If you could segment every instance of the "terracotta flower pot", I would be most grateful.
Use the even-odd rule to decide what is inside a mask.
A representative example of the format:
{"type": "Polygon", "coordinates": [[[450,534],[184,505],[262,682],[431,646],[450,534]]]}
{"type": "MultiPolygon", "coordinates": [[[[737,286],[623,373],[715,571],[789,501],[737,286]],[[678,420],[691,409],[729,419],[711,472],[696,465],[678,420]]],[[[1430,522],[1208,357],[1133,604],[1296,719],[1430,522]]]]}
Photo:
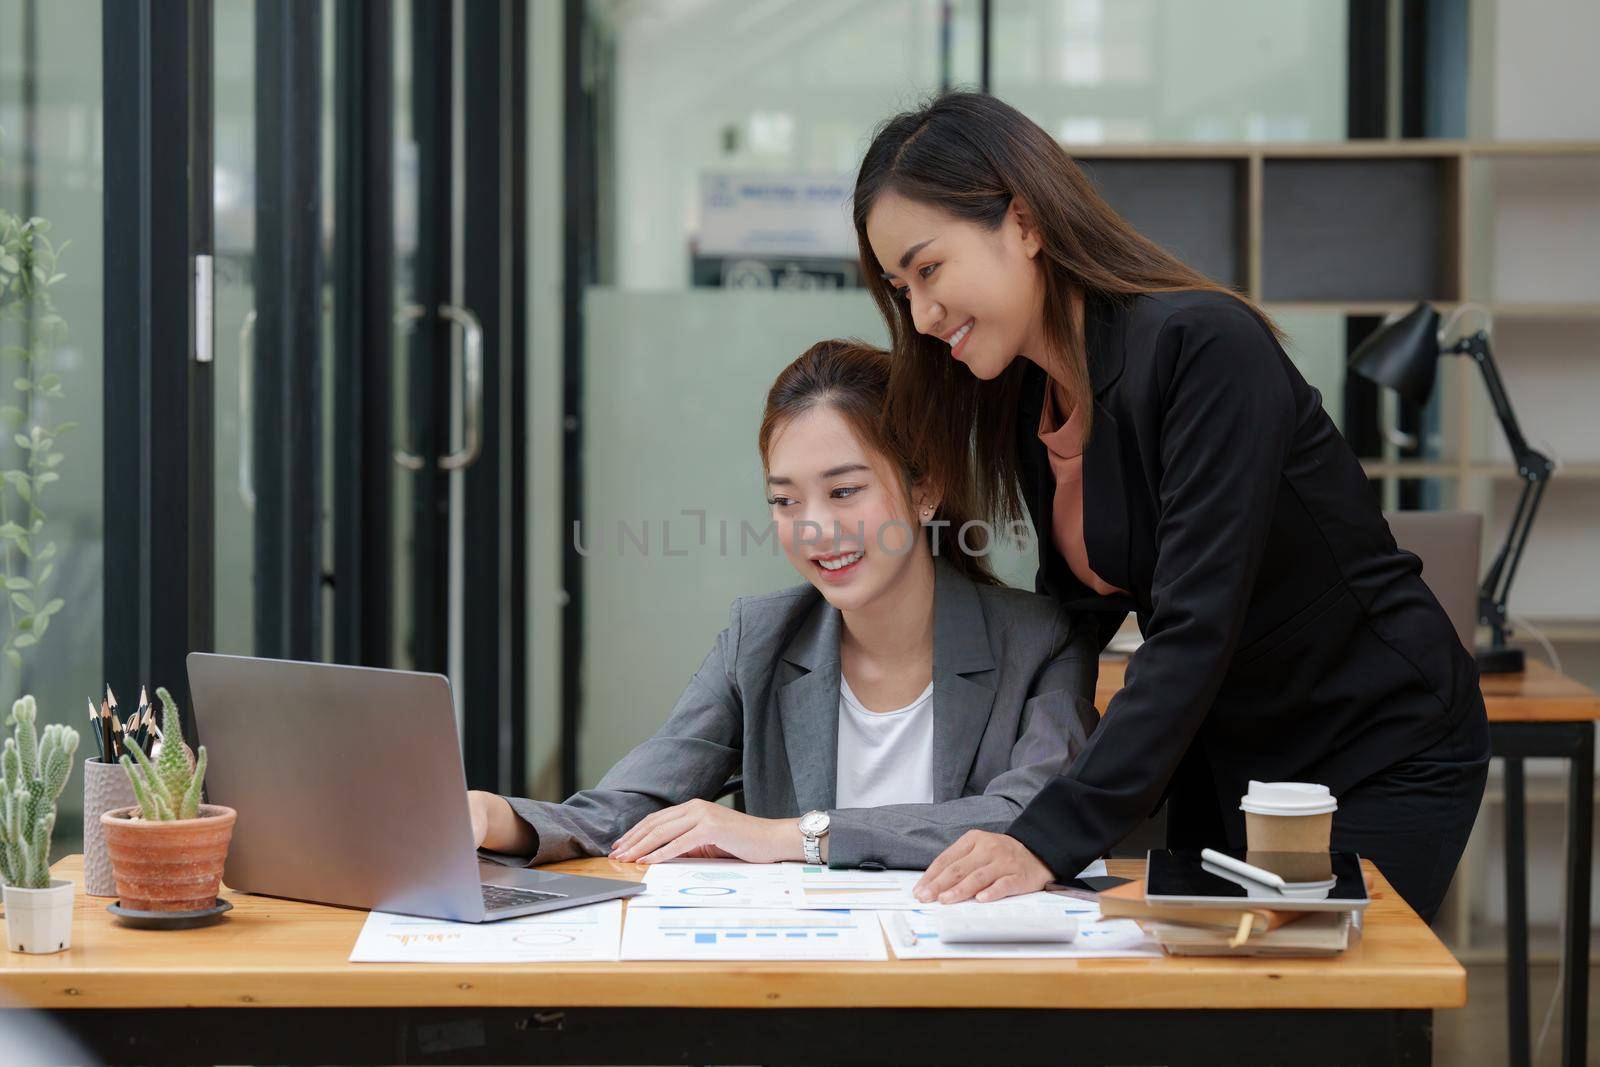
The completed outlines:
{"type": "Polygon", "coordinates": [[[194,911],[214,906],[237,813],[225,806],[201,804],[197,819],[152,822],[139,817],[139,807],[123,808],[103,813],[101,823],[121,906],[136,911],[194,911]]]}

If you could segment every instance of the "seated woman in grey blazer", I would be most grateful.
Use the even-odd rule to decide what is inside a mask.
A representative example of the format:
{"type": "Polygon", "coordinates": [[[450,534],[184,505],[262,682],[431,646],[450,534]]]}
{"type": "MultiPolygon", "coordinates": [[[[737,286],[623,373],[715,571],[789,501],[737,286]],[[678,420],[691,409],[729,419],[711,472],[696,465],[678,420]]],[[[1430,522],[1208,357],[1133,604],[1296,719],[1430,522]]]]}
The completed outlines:
{"type": "Polygon", "coordinates": [[[759,438],[774,523],[788,559],[807,582],[793,589],[735,600],[729,621],[662,727],[590,788],[559,804],[473,791],[469,796],[478,844],[517,863],[542,863],[584,855],[650,863],[687,855],[922,869],[969,828],[1003,832],[1046,782],[1083,747],[1098,718],[1086,691],[1097,646],[1053,600],[996,584],[980,552],[960,501],[940,500],[915,477],[880,421],[889,368],[886,352],[857,342],[823,341],[784,370],[769,392],[759,438]],[[726,782],[741,773],[748,815],[712,802],[726,782]]]}

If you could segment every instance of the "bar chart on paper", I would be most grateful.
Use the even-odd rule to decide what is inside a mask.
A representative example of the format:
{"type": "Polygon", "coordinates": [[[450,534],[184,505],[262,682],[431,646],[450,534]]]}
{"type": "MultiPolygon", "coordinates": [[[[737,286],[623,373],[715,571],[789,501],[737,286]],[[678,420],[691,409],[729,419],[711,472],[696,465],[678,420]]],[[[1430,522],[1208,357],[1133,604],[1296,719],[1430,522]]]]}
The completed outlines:
{"type": "Polygon", "coordinates": [[[622,939],[623,960],[885,960],[887,955],[876,917],[866,912],[656,907],[629,910],[622,939]]]}

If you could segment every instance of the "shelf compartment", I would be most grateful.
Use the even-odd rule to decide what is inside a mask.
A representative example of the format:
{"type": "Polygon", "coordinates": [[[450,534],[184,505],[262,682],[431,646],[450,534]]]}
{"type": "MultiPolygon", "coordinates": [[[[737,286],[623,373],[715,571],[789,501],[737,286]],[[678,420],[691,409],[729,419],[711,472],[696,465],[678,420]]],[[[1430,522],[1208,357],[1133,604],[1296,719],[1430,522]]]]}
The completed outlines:
{"type": "Polygon", "coordinates": [[[1145,159],[1135,158],[1079,158],[1078,163],[1112,207],[1138,231],[1220,284],[1243,288],[1247,283],[1247,165],[1245,160],[1222,158],[1145,159]]]}
{"type": "Polygon", "coordinates": [[[1263,161],[1261,297],[1268,302],[1403,303],[1419,300],[1454,302],[1461,294],[1461,163],[1459,157],[1331,158],[1267,158],[1263,161]]]}

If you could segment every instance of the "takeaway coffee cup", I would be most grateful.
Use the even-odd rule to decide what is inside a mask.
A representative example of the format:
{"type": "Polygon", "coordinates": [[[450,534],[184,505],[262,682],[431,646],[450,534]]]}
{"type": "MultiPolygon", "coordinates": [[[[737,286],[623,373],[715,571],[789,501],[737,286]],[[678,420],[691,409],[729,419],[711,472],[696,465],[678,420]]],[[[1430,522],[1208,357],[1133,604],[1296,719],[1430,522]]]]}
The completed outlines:
{"type": "Polygon", "coordinates": [[[1338,804],[1326,786],[1306,783],[1286,782],[1265,783],[1251,780],[1246,794],[1241,799],[1240,808],[1245,812],[1248,848],[1250,852],[1324,852],[1329,852],[1332,818],[1338,804]]]}

